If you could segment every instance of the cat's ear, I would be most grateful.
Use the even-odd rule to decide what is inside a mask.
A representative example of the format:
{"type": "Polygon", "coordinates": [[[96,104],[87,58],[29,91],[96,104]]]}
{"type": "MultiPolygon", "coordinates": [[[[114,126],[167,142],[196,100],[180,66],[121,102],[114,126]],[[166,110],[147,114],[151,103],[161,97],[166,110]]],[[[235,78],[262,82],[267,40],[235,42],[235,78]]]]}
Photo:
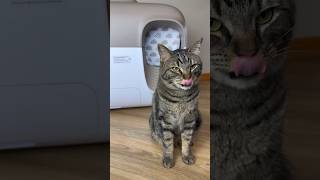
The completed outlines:
{"type": "Polygon", "coordinates": [[[167,60],[171,58],[172,54],[172,53],[168,48],[161,44],[158,44],[158,49],[160,57],[160,60],[161,64],[162,64],[167,61],[167,60]]]}
{"type": "Polygon", "coordinates": [[[203,41],[203,38],[200,39],[200,40],[195,43],[189,48],[188,47],[188,51],[194,54],[199,56],[200,54],[200,48],[203,41]]]}

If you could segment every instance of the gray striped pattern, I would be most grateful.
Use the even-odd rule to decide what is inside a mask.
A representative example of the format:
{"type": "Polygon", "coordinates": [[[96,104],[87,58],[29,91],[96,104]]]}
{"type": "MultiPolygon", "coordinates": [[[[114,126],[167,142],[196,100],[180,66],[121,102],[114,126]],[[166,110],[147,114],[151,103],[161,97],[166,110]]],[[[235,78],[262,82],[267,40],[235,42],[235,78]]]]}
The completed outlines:
{"type": "Polygon", "coordinates": [[[197,127],[199,127],[201,121],[200,114],[198,110],[199,80],[201,74],[202,64],[199,56],[201,40],[192,47],[188,49],[180,49],[173,51],[171,51],[163,46],[159,46],[159,52],[161,59],[160,75],[157,87],[154,94],[152,112],[149,121],[152,138],[160,144],[163,148],[163,166],[166,168],[170,168],[174,166],[173,156],[174,146],[176,144],[180,144],[182,148],[182,158],[183,162],[189,165],[195,163],[195,158],[191,151],[190,145],[191,146],[194,133],[197,127]],[[192,78],[193,84],[187,88],[181,86],[181,80],[192,78]]]}
{"type": "Polygon", "coordinates": [[[211,172],[212,180],[285,180],[290,179],[290,169],[286,160],[282,153],[282,135],[283,119],[286,108],[286,88],[283,75],[286,58],[286,49],[291,38],[294,21],[294,3],[290,0],[212,0],[211,15],[212,23],[215,19],[221,22],[222,26],[219,31],[211,32],[211,150],[211,172]],[[258,53],[262,54],[267,64],[267,71],[264,78],[249,77],[232,78],[229,73],[232,58],[236,55],[237,47],[237,43],[245,46],[250,42],[244,42],[249,39],[242,39],[244,34],[250,36],[258,53]],[[271,21],[262,25],[258,25],[256,21],[260,13],[271,8],[273,9],[273,16],[271,21]]]}

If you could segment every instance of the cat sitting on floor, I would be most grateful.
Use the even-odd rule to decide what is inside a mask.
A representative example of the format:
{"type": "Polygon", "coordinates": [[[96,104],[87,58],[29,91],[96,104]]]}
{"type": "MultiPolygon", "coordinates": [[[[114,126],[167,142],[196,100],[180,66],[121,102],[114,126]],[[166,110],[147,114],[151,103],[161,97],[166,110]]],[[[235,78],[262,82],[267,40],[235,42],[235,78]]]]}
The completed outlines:
{"type": "Polygon", "coordinates": [[[190,148],[195,130],[199,127],[201,120],[198,108],[199,86],[199,80],[202,70],[202,63],[199,56],[202,39],[189,48],[172,51],[162,45],[158,46],[161,62],[158,84],[154,94],[153,101],[152,113],[149,120],[152,138],[158,142],[163,148],[163,166],[166,168],[172,168],[174,165],[174,157],[173,159],[175,141],[181,141],[182,151],[182,159],[184,163],[190,165],[195,163],[195,158],[190,148]]]}

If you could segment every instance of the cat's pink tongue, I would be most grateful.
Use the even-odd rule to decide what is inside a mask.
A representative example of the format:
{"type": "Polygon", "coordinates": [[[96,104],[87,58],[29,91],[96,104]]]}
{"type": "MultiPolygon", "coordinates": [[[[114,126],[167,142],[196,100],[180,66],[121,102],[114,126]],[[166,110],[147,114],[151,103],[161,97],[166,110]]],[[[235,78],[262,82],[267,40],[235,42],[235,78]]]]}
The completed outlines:
{"type": "Polygon", "coordinates": [[[259,74],[264,74],[266,70],[267,65],[262,56],[256,55],[258,56],[238,56],[233,59],[231,65],[231,72],[234,72],[237,77],[241,75],[244,76],[251,76],[258,73],[259,74]]]}
{"type": "Polygon", "coordinates": [[[182,80],[181,84],[185,86],[191,86],[193,82],[192,78],[186,80],[184,80],[186,79],[182,80]]]}

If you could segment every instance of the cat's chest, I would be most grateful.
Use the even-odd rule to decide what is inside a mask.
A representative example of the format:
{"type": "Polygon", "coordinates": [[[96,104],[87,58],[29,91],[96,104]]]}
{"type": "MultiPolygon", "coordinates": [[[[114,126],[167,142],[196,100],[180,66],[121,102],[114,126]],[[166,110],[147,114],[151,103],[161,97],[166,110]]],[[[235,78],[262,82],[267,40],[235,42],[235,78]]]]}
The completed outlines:
{"type": "Polygon", "coordinates": [[[197,106],[195,101],[191,101],[193,102],[183,103],[174,103],[169,106],[166,106],[166,107],[163,112],[166,119],[166,120],[171,122],[173,126],[178,127],[184,126],[183,125],[185,120],[190,118],[192,115],[196,110],[197,106]]]}
{"type": "Polygon", "coordinates": [[[167,108],[166,110],[169,114],[176,115],[178,119],[178,117],[183,117],[185,116],[195,109],[195,106],[193,104],[187,103],[189,104],[179,104],[173,105],[167,108]]]}

